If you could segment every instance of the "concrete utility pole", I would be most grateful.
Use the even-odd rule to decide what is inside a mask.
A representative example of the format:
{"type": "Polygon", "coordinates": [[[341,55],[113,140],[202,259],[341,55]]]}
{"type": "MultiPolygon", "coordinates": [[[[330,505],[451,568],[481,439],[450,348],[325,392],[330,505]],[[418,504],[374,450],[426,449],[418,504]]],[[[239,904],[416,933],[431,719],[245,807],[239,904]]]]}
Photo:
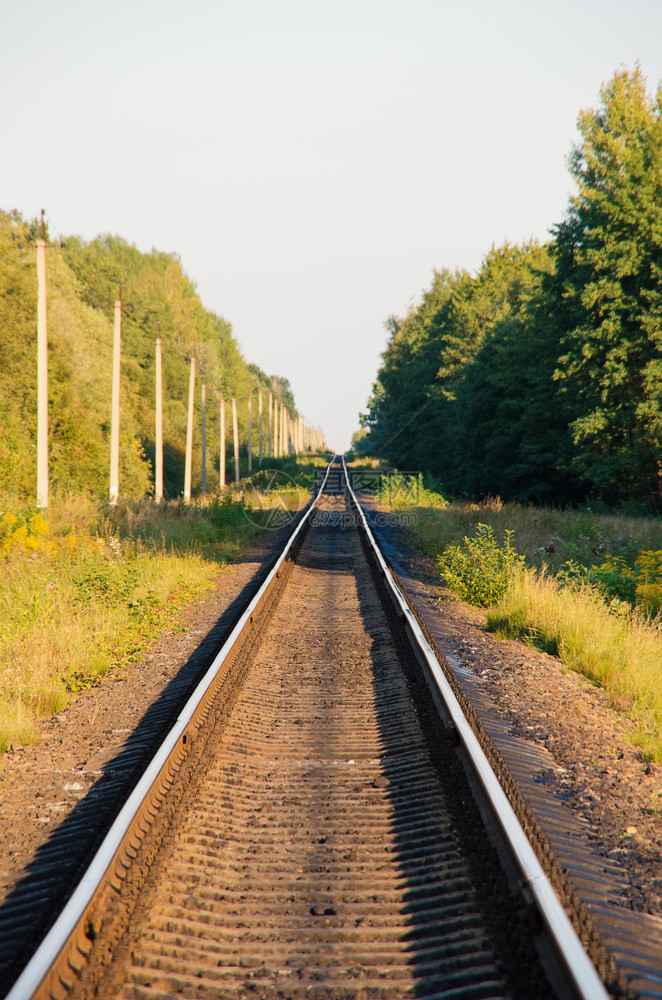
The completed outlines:
{"type": "Polygon", "coordinates": [[[221,397],[220,404],[220,453],[219,457],[220,465],[220,488],[221,494],[224,490],[226,485],[226,446],[225,423],[225,402],[224,397],[221,397]]]}
{"type": "Polygon", "coordinates": [[[249,394],[247,402],[248,435],[248,444],[247,448],[248,458],[247,467],[249,476],[252,472],[252,396],[249,394]]]}
{"type": "Polygon", "coordinates": [[[46,242],[43,238],[37,241],[37,266],[38,288],[37,318],[38,332],[38,418],[37,441],[37,508],[47,509],[48,505],[48,376],[47,329],[46,257],[46,242]]]}
{"type": "Polygon", "coordinates": [[[285,437],[286,415],[286,409],[281,400],[280,413],[280,453],[282,456],[286,456],[286,441],[285,437]]]}
{"type": "Polygon", "coordinates": [[[272,407],[270,431],[270,456],[277,457],[277,443],[276,424],[277,402],[275,396],[272,400],[272,407]]]}
{"type": "Polygon", "coordinates": [[[163,446],[162,423],[162,345],[161,338],[156,339],[156,397],[155,404],[156,408],[155,419],[155,492],[154,497],[155,503],[159,504],[163,497],[163,446]]]}
{"type": "Polygon", "coordinates": [[[272,445],[273,417],[273,396],[270,390],[268,401],[268,457],[271,458],[273,454],[272,445]]]}
{"type": "Polygon", "coordinates": [[[206,384],[203,383],[201,389],[201,413],[202,435],[202,440],[201,445],[202,449],[201,470],[201,495],[206,495],[206,384]]]}
{"type": "Polygon", "coordinates": [[[279,403],[278,398],[274,397],[274,404],[274,457],[279,457],[279,403]]]}
{"type": "Polygon", "coordinates": [[[281,398],[279,413],[279,445],[281,457],[287,457],[285,430],[287,415],[287,410],[281,398]]]}
{"type": "Polygon", "coordinates": [[[192,448],[193,426],[194,402],[195,372],[195,357],[192,355],[191,360],[189,390],[187,426],[186,452],[185,461],[185,472],[184,495],[185,502],[190,502],[191,496],[192,462],[192,448]]]}
{"type": "Polygon", "coordinates": [[[120,416],[120,379],[121,335],[122,291],[120,282],[118,296],[114,304],[114,331],[113,354],[112,387],[111,416],[111,444],[110,467],[110,503],[115,506],[118,502],[119,488],[119,438],[120,416]]]}
{"type": "Polygon", "coordinates": [[[239,484],[240,478],[239,445],[237,410],[237,404],[236,397],[232,397],[233,438],[234,450],[235,476],[235,482],[239,484]]]}
{"type": "Polygon", "coordinates": [[[263,405],[262,390],[258,389],[258,410],[259,432],[259,465],[261,469],[263,458],[263,405]]]}

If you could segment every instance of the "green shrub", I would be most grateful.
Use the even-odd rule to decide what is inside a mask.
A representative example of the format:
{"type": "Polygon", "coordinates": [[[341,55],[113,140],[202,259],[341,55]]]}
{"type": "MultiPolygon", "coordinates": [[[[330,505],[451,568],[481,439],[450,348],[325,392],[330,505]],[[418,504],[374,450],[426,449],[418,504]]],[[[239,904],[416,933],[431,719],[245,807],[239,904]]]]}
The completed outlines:
{"type": "Polygon", "coordinates": [[[511,543],[512,531],[506,530],[504,544],[500,546],[490,526],[478,523],[475,536],[471,538],[465,536],[463,546],[448,546],[436,559],[448,587],[462,599],[480,606],[491,606],[502,598],[515,574],[524,567],[524,557],[516,552],[511,543]]]}
{"type": "Polygon", "coordinates": [[[427,506],[433,508],[444,508],[449,504],[441,494],[424,486],[423,474],[413,475],[407,475],[395,470],[390,474],[386,474],[381,477],[378,499],[388,510],[401,509],[405,507],[427,506]]]}
{"type": "Polygon", "coordinates": [[[623,557],[607,555],[601,564],[592,566],[588,575],[590,581],[596,584],[603,595],[611,600],[615,598],[621,601],[626,601],[634,607],[637,597],[637,583],[635,573],[623,557]]]}

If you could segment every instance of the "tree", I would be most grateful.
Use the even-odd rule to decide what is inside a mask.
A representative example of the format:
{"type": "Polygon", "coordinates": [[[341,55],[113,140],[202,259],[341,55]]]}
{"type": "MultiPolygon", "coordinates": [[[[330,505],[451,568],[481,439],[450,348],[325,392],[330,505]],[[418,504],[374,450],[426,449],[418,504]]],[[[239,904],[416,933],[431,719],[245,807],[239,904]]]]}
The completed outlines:
{"type": "Polygon", "coordinates": [[[445,404],[437,378],[441,366],[447,328],[446,317],[455,289],[470,278],[465,272],[435,271],[431,287],[423,293],[420,305],[412,307],[405,318],[390,317],[385,324],[388,341],[368,405],[368,413],[362,417],[363,426],[369,431],[369,447],[372,453],[378,454],[404,469],[428,469],[438,450],[438,441],[443,435],[439,425],[445,404]]]}
{"type": "Polygon", "coordinates": [[[293,393],[290,382],[287,378],[276,375],[272,375],[269,380],[273,391],[275,395],[285,407],[291,416],[295,417],[298,413],[296,407],[293,393]]]}
{"type": "MultiPolygon", "coordinates": [[[[271,382],[258,368],[246,365],[227,321],[206,310],[176,256],[155,251],[145,254],[116,236],[104,236],[87,244],[74,236],[66,240],[66,248],[54,247],[48,254],[49,399],[49,475],[54,489],[81,490],[108,496],[111,365],[113,344],[113,306],[121,280],[123,291],[121,405],[120,494],[139,496],[150,491],[155,419],[155,338],[162,338],[163,379],[164,485],[167,496],[180,494],[183,482],[189,367],[188,360],[195,351],[198,372],[207,384],[207,466],[219,465],[218,403],[221,394],[244,399],[260,385],[264,388],[271,382]]],[[[36,265],[33,241],[41,235],[38,222],[24,222],[18,213],[0,213],[0,488],[34,496],[36,465],[36,265]]],[[[247,408],[242,404],[238,420],[242,445],[247,439],[247,408]]],[[[194,454],[194,483],[202,465],[198,448],[194,454]]],[[[285,391],[294,406],[288,381],[283,379],[285,391]]]]}
{"type": "Polygon", "coordinates": [[[600,91],[601,107],[582,112],[577,120],[582,139],[571,154],[570,169],[578,187],[564,221],[556,228],[557,277],[560,285],[559,318],[563,325],[561,355],[556,373],[572,416],[571,428],[575,447],[573,466],[609,501],[630,496],[662,496],[662,90],[651,100],[639,66],[633,72],[622,70],[600,91]]]}
{"type": "Polygon", "coordinates": [[[404,469],[429,471],[454,492],[475,495],[494,493],[520,498],[550,494],[559,482],[551,428],[557,428],[561,419],[556,406],[553,419],[544,411],[558,391],[551,379],[556,363],[558,342],[549,323],[543,326],[533,306],[542,295],[542,282],[551,268],[548,249],[534,244],[491,248],[475,278],[463,271],[435,273],[432,287],[424,293],[420,304],[402,320],[391,318],[387,326],[390,336],[364,422],[370,431],[368,448],[404,469]],[[544,343],[538,342],[544,330],[544,343]]]}
{"type": "Polygon", "coordinates": [[[456,436],[457,440],[456,474],[459,489],[472,496],[498,495],[507,500],[560,502],[577,499],[578,486],[567,472],[569,442],[567,416],[559,399],[558,384],[553,380],[559,346],[550,248],[533,243],[520,249],[514,248],[508,259],[509,308],[495,321],[458,387],[456,436]]]}

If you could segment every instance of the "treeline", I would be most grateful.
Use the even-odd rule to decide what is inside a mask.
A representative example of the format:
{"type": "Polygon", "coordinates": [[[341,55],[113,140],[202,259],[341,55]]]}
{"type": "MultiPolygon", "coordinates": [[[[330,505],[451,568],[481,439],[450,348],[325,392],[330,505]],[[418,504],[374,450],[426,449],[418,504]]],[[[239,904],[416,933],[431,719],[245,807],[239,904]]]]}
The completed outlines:
{"type": "MultiPolygon", "coordinates": [[[[49,371],[49,468],[51,489],[108,495],[114,302],[121,282],[122,315],[120,495],[144,495],[152,491],[155,444],[155,340],[162,338],[164,494],[174,497],[183,491],[190,359],[195,354],[197,426],[193,452],[193,490],[199,489],[201,476],[200,391],[203,380],[207,388],[207,481],[213,489],[214,479],[209,470],[219,470],[219,404],[221,396],[239,398],[239,434],[242,456],[247,452],[247,397],[260,389],[273,392],[294,418],[297,412],[288,379],[268,375],[243,358],[227,321],[204,308],[191,281],[177,256],[156,251],[144,254],[114,235],[86,243],[76,237],[50,243],[47,251],[49,371]]],[[[37,420],[37,284],[35,240],[42,235],[36,220],[26,221],[17,213],[0,212],[0,488],[30,497],[35,495],[37,420]]],[[[232,444],[228,422],[227,455],[231,462],[232,444]]],[[[253,425],[253,447],[257,450],[257,424],[253,425]]]]}
{"type": "Polygon", "coordinates": [[[662,89],[651,99],[639,68],[618,72],[600,92],[600,108],[580,113],[578,124],[581,137],[570,158],[570,170],[578,189],[549,243],[492,248],[475,277],[463,271],[436,272],[431,286],[405,317],[387,321],[389,339],[356,444],[360,449],[382,457],[403,469],[424,470],[436,477],[450,493],[478,498],[490,495],[523,502],[571,503],[597,496],[610,505],[631,501],[661,509],[662,497],[662,89]]]}

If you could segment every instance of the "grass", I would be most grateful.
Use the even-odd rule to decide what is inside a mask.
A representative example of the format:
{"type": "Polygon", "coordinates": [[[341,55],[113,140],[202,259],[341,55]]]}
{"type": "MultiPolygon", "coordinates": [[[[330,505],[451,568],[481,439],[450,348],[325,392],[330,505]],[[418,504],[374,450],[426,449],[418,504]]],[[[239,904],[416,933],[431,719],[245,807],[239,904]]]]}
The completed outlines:
{"type": "Polygon", "coordinates": [[[596,587],[590,584],[566,585],[539,571],[526,569],[514,577],[503,598],[487,612],[488,627],[501,636],[522,639],[560,658],[565,664],[605,690],[613,707],[630,718],[636,724],[631,739],[647,760],[662,761],[662,641],[659,619],[653,619],[636,609],[626,608],[621,601],[612,608],[596,587]]]}
{"type": "Polygon", "coordinates": [[[428,503],[408,508],[418,515],[417,533],[425,550],[433,555],[475,533],[479,524],[488,524],[499,538],[508,530],[512,531],[513,544],[526,558],[529,565],[546,568],[556,574],[571,562],[587,569],[603,562],[607,555],[622,558],[631,565],[642,550],[662,549],[662,520],[592,513],[589,509],[573,511],[501,503],[497,498],[481,504],[452,503],[443,509],[442,517],[428,503]]]}
{"type": "Polygon", "coordinates": [[[61,711],[79,691],[102,682],[104,676],[139,656],[163,627],[182,627],[179,612],[184,604],[209,587],[222,568],[268,528],[279,527],[288,512],[301,508],[309,492],[296,482],[310,482],[316,463],[291,461],[285,485],[264,495],[234,487],[224,495],[188,505],[181,502],[124,501],[113,507],[88,497],[69,495],[53,498],[46,517],[16,498],[0,497],[0,753],[14,743],[29,743],[39,739],[39,718],[61,711]]]}
{"type": "Polygon", "coordinates": [[[505,504],[494,498],[482,504],[429,504],[416,502],[407,507],[419,547],[436,561],[448,584],[470,602],[487,606],[488,627],[502,636],[520,639],[559,657],[563,663],[605,690],[612,706],[635,722],[632,740],[647,760],[662,761],[662,627],[659,611],[662,595],[662,521],[652,518],[598,513],[588,508],[570,511],[505,504]]]}

